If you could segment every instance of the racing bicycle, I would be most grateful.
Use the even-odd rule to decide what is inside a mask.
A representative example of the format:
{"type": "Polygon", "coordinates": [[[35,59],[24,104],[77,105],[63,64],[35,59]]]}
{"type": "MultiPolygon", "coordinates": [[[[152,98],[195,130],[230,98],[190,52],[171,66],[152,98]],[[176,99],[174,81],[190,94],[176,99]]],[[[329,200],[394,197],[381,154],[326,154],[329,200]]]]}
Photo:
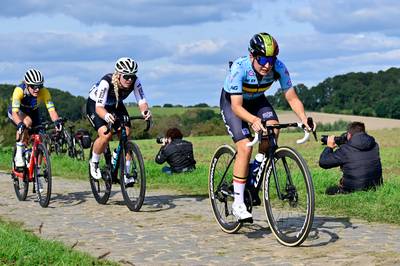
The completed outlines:
{"type": "MultiPolygon", "coordinates": [[[[89,178],[91,189],[96,200],[100,204],[106,204],[110,196],[112,184],[115,183],[119,183],[121,187],[121,191],[125,202],[128,208],[132,211],[139,211],[143,203],[145,197],[146,183],[145,168],[143,158],[138,145],[135,142],[128,140],[125,127],[130,120],[139,119],[143,120],[143,116],[124,116],[120,118],[115,116],[117,121],[120,121],[121,126],[119,143],[115,151],[115,157],[111,155],[111,151],[108,144],[99,161],[99,167],[101,172],[102,178],[98,179],[93,178],[90,173],[90,164],[89,167],[89,178]]],[[[151,120],[147,120],[147,126],[145,131],[149,130],[151,124],[151,120]]],[[[113,124],[109,124],[106,134],[111,130],[113,124]]],[[[90,161],[92,154],[94,141],[90,150],[90,161]]]]}
{"type": "MultiPolygon", "coordinates": [[[[304,137],[296,142],[302,144],[308,140],[310,134],[302,123],[287,123],[288,124],[265,125],[266,131],[261,134],[256,133],[252,142],[247,145],[252,146],[263,139],[268,139],[270,145],[268,151],[261,163],[256,175],[253,187],[246,184],[244,196],[244,201],[248,211],[251,212],[255,201],[253,197],[257,197],[262,186],[263,195],[262,200],[269,225],[271,230],[279,242],[286,246],[298,246],[306,239],[311,229],[313,221],[315,204],[313,183],[311,174],[306,162],[300,154],[293,148],[284,146],[278,147],[274,130],[293,127],[301,127],[304,131],[304,137]]],[[[209,173],[209,196],[216,221],[224,232],[235,233],[242,227],[243,222],[236,219],[232,212],[231,206],[234,199],[234,192],[232,180],[233,174],[233,164],[237,153],[234,148],[228,145],[222,145],[216,149],[211,161],[209,173]]],[[[308,124],[315,128],[312,119],[309,118],[308,124]]],[[[314,136],[316,140],[316,134],[314,130],[314,136]]]]}
{"type": "Polygon", "coordinates": [[[23,154],[25,161],[25,166],[21,168],[16,168],[14,159],[16,152],[16,146],[14,149],[13,153],[11,177],[12,177],[14,189],[18,200],[25,201],[28,193],[29,183],[33,183],[33,188],[32,192],[37,194],[39,204],[43,207],[47,207],[50,201],[52,186],[52,179],[50,157],[46,146],[43,142],[43,134],[46,124],[42,124],[29,129],[31,148],[26,148],[23,154]]]}

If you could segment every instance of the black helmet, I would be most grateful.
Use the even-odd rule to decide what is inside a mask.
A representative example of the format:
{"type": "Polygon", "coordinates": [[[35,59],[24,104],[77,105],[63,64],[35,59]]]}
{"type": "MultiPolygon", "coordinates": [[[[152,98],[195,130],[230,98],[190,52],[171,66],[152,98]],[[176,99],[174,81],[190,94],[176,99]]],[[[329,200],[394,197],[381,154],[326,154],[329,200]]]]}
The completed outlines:
{"type": "Polygon", "coordinates": [[[266,33],[259,33],[254,35],[250,41],[248,49],[251,54],[257,56],[257,55],[264,56],[277,56],[279,52],[279,47],[277,42],[276,41],[270,34],[266,33]]]}

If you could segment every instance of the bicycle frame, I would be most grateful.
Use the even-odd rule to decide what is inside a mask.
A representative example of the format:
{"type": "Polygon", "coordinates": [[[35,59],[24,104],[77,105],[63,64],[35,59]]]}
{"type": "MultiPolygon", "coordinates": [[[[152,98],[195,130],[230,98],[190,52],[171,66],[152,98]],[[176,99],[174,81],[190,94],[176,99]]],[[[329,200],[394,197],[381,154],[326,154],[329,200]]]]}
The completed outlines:
{"type": "MultiPolygon", "coordinates": [[[[105,151],[106,163],[111,166],[110,168],[111,172],[111,176],[114,181],[118,178],[118,173],[120,158],[122,151],[123,146],[128,142],[128,136],[126,132],[126,128],[128,121],[137,119],[139,120],[143,120],[144,118],[140,116],[127,116],[122,119],[116,118],[120,120],[121,124],[121,128],[120,132],[119,143],[116,149],[117,154],[114,162],[111,161],[111,151],[109,145],[107,145],[107,147],[105,151]]],[[[108,124],[107,129],[108,130],[104,133],[107,134],[112,128],[112,124],[108,124]]],[[[147,126],[145,130],[146,131],[148,131],[150,127],[150,121],[145,121],[147,122],[147,126]]],[[[115,134],[116,130],[114,130],[115,134]]]]}
{"type": "Polygon", "coordinates": [[[108,158],[109,162],[107,162],[111,167],[112,179],[117,178],[118,174],[119,165],[120,159],[120,157],[122,153],[122,148],[128,140],[128,135],[127,137],[125,125],[124,123],[121,123],[121,134],[119,139],[119,143],[116,149],[116,156],[115,158],[111,158],[111,151],[109,147],[109,145],[106,151],[106,157],[108,158]],[[115,160],[116,161],[111,161],[111,160],[115,160]]]}
{"type": "MultiPolygon", "coordinates": [[[[279,129],[291,127],[298,127],[303,128],[305,134],[303,138],[296,141],[299,145],[305,142],[309,139],[309,131],[305,130],[305,126],[300,123],[286,123],[288,124],[265,125],[266,130],[266,135],[268,139],[269,145],[268,152],[268,156],[264,156],[264,158],[259,167],[255,180],[254,185],[257,194],[260,190],[264,175],[265,169],[268,169],[265,177],[268,178],[272,173],[275,181],[278,197],[282,200],[286,198],[282,195],[278,180],[278,176],[276,170],[274,158],[274,154],[278,147],[276,140],[274,129],[279,129]]],[[[283,164],[288,178],[286,186],[293,183],[291,177],[290,172],[288,169],[287,164],[285,158],[282,158],[283,164]]],[[[256,134],[254,140],[246,146],[252,146],[263,138],[263,135],[256,134]]],[[[315,130],[315,124],[314,126],[312,119],[307,121],[311,125],[309,126],[313,125],[315,130]]],[[[313,132],[316,141],[317,140],[315,131],[313,132]]]]}
{"type": "MultiPolygon", "coordinates": [[[[36,164],[38,163],[35,155],[37,151],[37,146],[43,142],[39,133],[35,133],[30,136],[30,140],[33,144],[32,145],[32,150],[29,162],[29,166],[27,169],[28,176],[28,180],[29,182],[33,182],[34,170],[36,164]]],[[[24,172],[19,172],[14,169],[12,169],[14,175],[18,177],[18,178],[22,180],[24,177],[24,172]]]]}
{"type": "MultiPolygon", "coordinates": [[[[288,124],[266,125],[265,127],[267,130],[264,136],[256,134],[253,141],[246,146],[252,146],[259,141],[265,136],[268,138],[269,144],[268,155],[263,157],[264,158],[260,165],[255,179],[254,186],[255,192],[257,193],[260,191],[266,169],[268,169],[265,177],[268,178],[272,173],[274,177],[277,191],[279,197],[282,201],[285,197],[282,195],[278,180],[278,176],[276,172],[275,161],[273,160],[275,151],[278,147],[276,140],[274,129],[280,129],[290,127],[300,127],[304,129],[304,126],[300,123],[286,123],[288,124]]],[[[237,152],[237,150],[228,165],[223,175],[223,177],[217,187],[220,188],[223,181],[230,166],[235,159],[237,152]]],[[[286,162],[283,158],[283,162],[288,178],[288,184],[292,183],[290,172],[288,171],[286,162]]],[[[308,140],[309,134],[306,130],[303,139],[297,140],[297,143],[303,143],[308,140]]]]}

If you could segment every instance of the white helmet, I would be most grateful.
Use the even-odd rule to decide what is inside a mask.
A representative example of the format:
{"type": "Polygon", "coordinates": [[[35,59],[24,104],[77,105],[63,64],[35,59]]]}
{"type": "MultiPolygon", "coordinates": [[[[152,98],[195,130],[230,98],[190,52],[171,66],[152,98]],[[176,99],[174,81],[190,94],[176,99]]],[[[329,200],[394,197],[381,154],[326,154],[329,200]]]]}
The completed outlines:
{"type": "Polygon", "coordinates": [[[118,59],[115,65],[115,71],[116,71],[121,74],[127,74],[129,75],[134,74],[136,73],[138,69],[138,65],[133,59],[126,57],[121,57],[123,58],[118,59]]]}
{"type": "Polygon", "coordinates": [[[43,85],[44,80],[43,76],[39,70],[33,69],[29,69],[25,74],[24,79],[26,84],[31,85],[43,85]]]}

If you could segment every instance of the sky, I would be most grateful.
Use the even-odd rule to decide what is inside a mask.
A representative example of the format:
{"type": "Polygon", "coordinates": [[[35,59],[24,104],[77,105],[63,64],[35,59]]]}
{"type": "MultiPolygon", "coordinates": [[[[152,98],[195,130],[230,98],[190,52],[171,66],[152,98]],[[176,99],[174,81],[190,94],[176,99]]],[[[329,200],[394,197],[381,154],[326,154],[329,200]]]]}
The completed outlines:
{"type": "MultiPolygon", "coordinates": [[[[113,71],[115,62],[120,57],[131,57],[139,63],[138,76],[142,84],[149,105],[161,105],[166,103],[188,105],[206,103],[212,106],[218,105],[220,92],[227,72],[229,61],[248,54],[248,42],[255,33],[268,32],[278,41],[280,49],[278,58],[286,64],[294,84],[304,84],[310,88],[330,77],[351,72],[375,72],[393,67],[400,67],[400,1],[396,0],[239,0],[124,0],[84,0],[3,0],[0,15],[0,83],[17,84],[21,81],[26,70],[30,68],[40,69],[45,78],[45,86],[68,91],[72,94],[87,97],[90,89],[103,75],[113,71]]],[[[279,81],[266,93],[273,94],[279,87],[279,81]]],[[[126,101],[135,101],[133,95],[126,101]]]]}

